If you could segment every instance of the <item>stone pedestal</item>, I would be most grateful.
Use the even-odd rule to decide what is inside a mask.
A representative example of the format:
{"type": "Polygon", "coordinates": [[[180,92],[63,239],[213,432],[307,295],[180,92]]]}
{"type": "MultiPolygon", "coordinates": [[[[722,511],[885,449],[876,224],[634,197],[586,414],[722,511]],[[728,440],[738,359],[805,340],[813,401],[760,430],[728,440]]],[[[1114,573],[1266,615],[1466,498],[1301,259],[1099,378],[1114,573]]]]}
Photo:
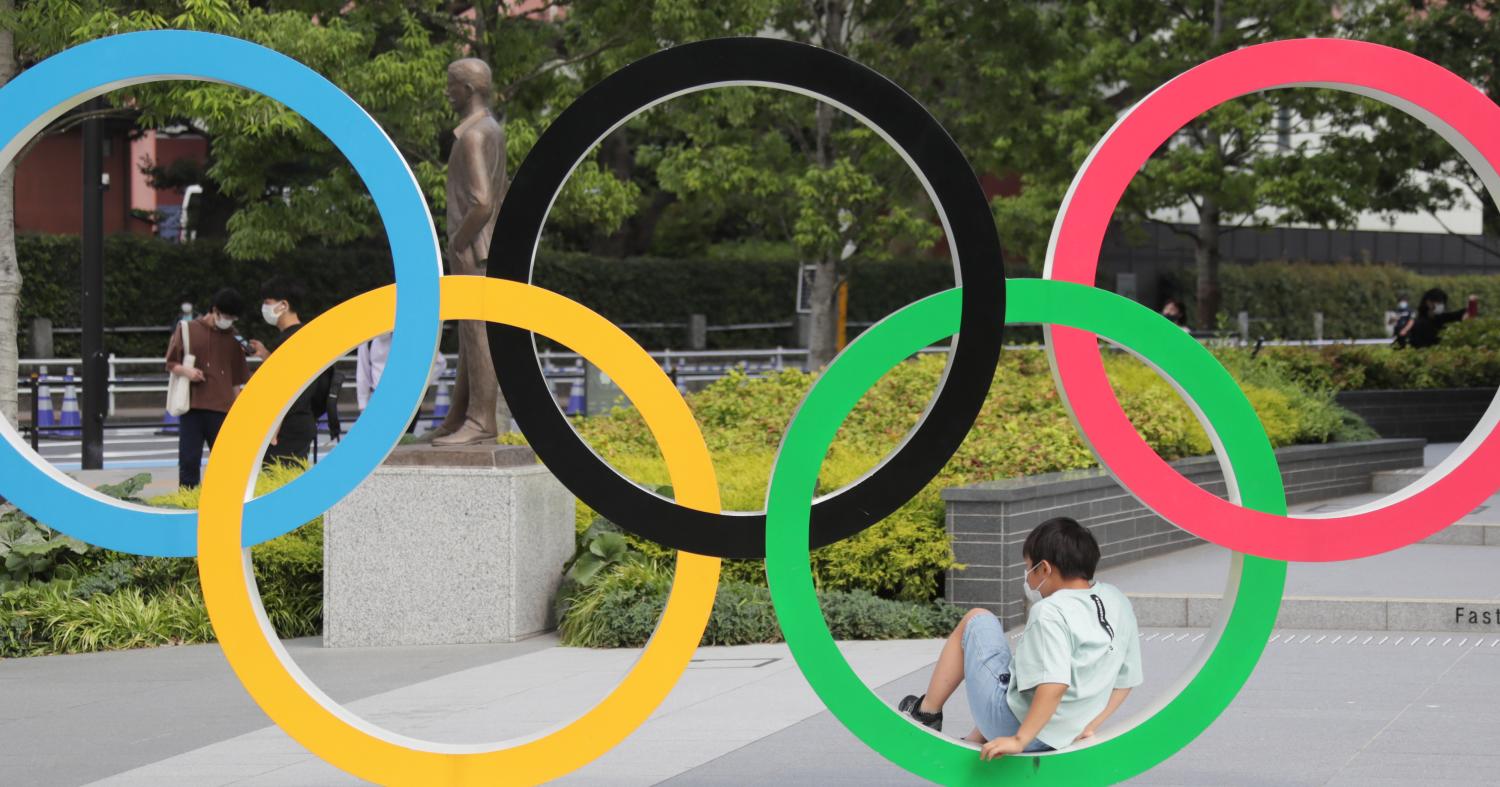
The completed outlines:
{"type": "Polygon", "coordinates": [[[549,630],[554,624],[550,612],[564,563],[574,551],[574,498],[526,448],[489,445],[459,448],[403,447],[325,516],[324,643],[326,647],[422,645],[508,642],[549,630]]]}

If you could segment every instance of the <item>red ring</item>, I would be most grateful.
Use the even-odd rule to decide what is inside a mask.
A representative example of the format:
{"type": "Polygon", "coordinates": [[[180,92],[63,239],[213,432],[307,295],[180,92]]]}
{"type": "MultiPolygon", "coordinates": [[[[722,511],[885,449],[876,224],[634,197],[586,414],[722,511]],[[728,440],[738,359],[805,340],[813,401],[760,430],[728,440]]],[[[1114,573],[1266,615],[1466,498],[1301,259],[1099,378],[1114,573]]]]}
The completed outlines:
{"type": "MultiPolygon", "coordinates": [[[[1189,70],[1157,89],[1124,115],[1095,147],[1070,187],[1055,223],[1044,276],[1093,286],[1104,234],[1124,190],[1148,158],[1193,118],[1227,100],[1260,90],[1298,86],[1335,88],[1366,95],[1411,113],[1453,143],[1480,175],[1493,199],[1500,191],[1495,162],[1500,162],[1500,108],[1472,85],[1446,69],[1410,53],[1370,43],[1335,39],[1300,39],[1258,45],[1223,55],[1189,70]]],[[[1500,407],[1493,402],[1471,435],[1449,459],[1417,483],[1383,499],[1338,516],[1293,518],[1256,512],[1222,500],[1182,477],[1142,440],[1112,392],[1094,334],[1069,328],[1050,329],[1047,344],[1063,397],[1102,464],[1128,489],[1158,514],[1198,536],[1230,549],[1277,560],[1330,561],[1365,557],[1409,545],[1460,519],[1500,488],[1500,441],[1496,435],[1500,407]]]]}

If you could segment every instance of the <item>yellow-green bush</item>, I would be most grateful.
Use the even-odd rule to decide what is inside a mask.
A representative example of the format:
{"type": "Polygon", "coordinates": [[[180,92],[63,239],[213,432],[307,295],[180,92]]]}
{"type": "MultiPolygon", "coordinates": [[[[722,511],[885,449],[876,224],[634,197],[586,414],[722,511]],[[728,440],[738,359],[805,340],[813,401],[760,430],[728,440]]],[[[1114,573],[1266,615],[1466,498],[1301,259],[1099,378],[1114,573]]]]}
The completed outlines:
{"type": "MultiPolygon", "coordinates": [[[[1037,350],[1005,352],[978,421],[945,469],[908,503],[881,522],[855,536],[814,551],[810,559],[820,588],[832,590],[867,590],[889,598],[912,600],[932,599],[953,559],[943,526],[941,489],[973,482],[1094,466],[1095,460],[1078,435],[1057,394],[1045,356],[1037,350]]],[[[725,508],[733,510],[762,510],[771,465],[786,425],[815,378],[793,370],[757,380],[734,373],[688,398],[712,454],[725,508]]],[[[853,482],[893,450],[915,424],[935,391],[947,358],[929,354],[897,366],[866,394],[841,428],[823,466],[817,488],[821,495],[853,482]]],[[[1276,446],[1370,435],[1359,421],[1333,405],[1330,392],[1302,390],[1273,367],[1237,358],[1230,365],[1276,446]]],[[[1207,452],[1211,447],[1200,425],[1169,384],[1131,356],[1111,351],[1105,363],[1119,399],[1143,438],[1168,460],[1207,452]]],[[[670,483],[656,444],[634,409],[617,408],[609,414],[576,419],[575,425],[586,440],[623,474],[650,487],[670,483]]],[[[762,561],[725,561],[725,580],[764,583],[762,561]]],[[[633,538],[633,545],[657,562],[671,561],[671,552],[652,542],[633,538]]],[[[595,515],[580,502],[578,519],[580,532],[595,515]]]]}

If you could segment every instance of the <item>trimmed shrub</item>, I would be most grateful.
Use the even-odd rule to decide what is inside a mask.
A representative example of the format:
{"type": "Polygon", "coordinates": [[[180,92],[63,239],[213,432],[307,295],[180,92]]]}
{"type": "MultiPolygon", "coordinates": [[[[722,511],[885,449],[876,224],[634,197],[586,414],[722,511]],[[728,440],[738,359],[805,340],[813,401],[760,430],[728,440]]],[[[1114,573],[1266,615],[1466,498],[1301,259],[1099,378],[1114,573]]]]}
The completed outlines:
{"type": "MultiPolygon", "coordinates": [[[[813,551],[810,560],[820,589],[866,592],[890,599],[925,602],[937,596],[945,572],[955,565],[944,527],[940,489],[980,481],[1094,466],[1094,456],[1081,441],[1054,388],[1045,356],[1039,351],[1005,352],[978,422],[943,471],[918,494],[890,516],[854,536],[813,551]]],[[[724,507],[729,510],[762,510],[771,466],[785,428],[815,377],[789,370],[760,380],[735,373],[688,397],[713,458],[724,507]]],[[[894,449],[913,426],[936,389],[946,358],[931,354],[897,366],[865,395],[842,427],[822,467],[816,491],[823,495],[856,481],[894,449]]],[[[1275,446],[1373,437],[1362,421],[1333,404],[1333,391],[1298,387],[1276,364],[1225,354],[1261,417],[1275,446]]],[[[1207,453],[1211,446],[1199,424],[1171,387],[1148,368],[1124,353],[1110,352],[1105,361],[1120,400],[1143,437],[1166,459],[1207,453]]],[[[622,473],[650,488],[670,483],[655,442],[634,409],[617,408],[608,414],[574,420],[581,435],[622,473]]],[[[724,561],[723,580],[764,585],[763,561],[724,561]]],[[[630,536],[631,547],[657,563],[669,566],[674,553],[658,544],[630,536]]],[[[580,502],[578,516],[579,532],[595,519],[594,513],[580,502]]]]}
{"type": "MultiPolygon", "coordinates": [[[[569,613],[559,626],[563,645],[590,647],[642,647],[651,636],[661,616],[671,584],[671,570],[661,561],[620,564],[569,599],[569,613]]],[[[883,599],[861,589],[851,592],[819,590],[817,600],[834,638],[844,640],[932,638],[946,636],[963,616],[962,608],[939,602],[908,602],[883,599]]],[[[779,642],[782,637],[767,587],[739,581],[721,581],[701,645],[733,645],[779,642]]]]}
{"type": "Polygon", "coordinates": [[[1500,318],[1490,317],[1480,317],[1451,324],[1445,327],[1441,334],[1441,348],[1471,348],[1489,350],[1500,349],[1500,318]]]}
{"type": "MultiPolygon", "coordinates": [[[[1385,336],[1384,312],[1393,308],[1399,295],[1406,294],[1414,308],[1422,293],[1435,286],[1449,293],[1451,308],[1462,308],[1467,294],[1479,294],[1482,309],[1500,309],[1500,277],[1489,275],[1426,276],[1395,265],[1347,263],[1329,264],[1266,262],[1246,265],[1226,265],[1220,270],[1221,320],[1230,325],[1241,310],[1257,321],[1251,328],[1252,338],[1283,339],[1313,339],[1313,312],[1323,312],[1325,338],[1377,338],[1385,336]]],[[[1195,273],[1186,268],[1170,274],[1174,289],[1186,302],[1191,314],[1196,314],[1195,273]]],[[[1443,333],[1447,342],[1453,327],[1443,333]]]]}
{"type": "MultiPolygon", "coordinates": [[[[389,253],[384,249],[308,247],[265,261],[243,261],[230,258],[220,243],[205,241],[177,245],[147,236],[121,234],[105,238],[104,322],[106,326],[161,326],[168,329],[180,313],[180,304],[187,300],[205,312],[214,293],[222,287],[237,287],[251,304],[258,302],[261,283],[278,274],[294,275],[306,284],[309,303],[302,307],[305,318],[352,296],[394,281],[389,253]]],[[[48,317],[57,328],[79,326],[81,319],[78,280],[81,251],[79,236],[18,236],[17,253],[23,279],[19,313],[23,330],[29,330],[32,317],[48,317]]],[[[107,334],[106,350],[126,358],[164,355],[168,337],[166,330],[159,334],[107,334]]],[[[78,355],[78,335],[59,333],[54,350],[61,358],[78,355]]],[[[248,332],[268,338],[272,330],[252,314],[242,315],[241,327],[248,332]]]]}
{"type": "MultiPolygon", "coordinates": [[[[170,326],[184,300],[204,307],[217,289],[233,285],[254,302],[262,282],[275,275],[292,275],[306,283],[308,299],[301,312],[305,318],[365,291],[394,281],[389,250],[383,245],[302,248],[265,261],[234,260],[217,241],[171,244],[152,237],[124,234],[105,238],[105,324],[109,326],[170,326]]],[[[686,323],[690,314],[703,313],[716,325],[790,321],[794,316],[799,264],[787,258],[617,259],[542,251],[535,269],[535,283],[581,302],[617,323],[686,323]]],[[[17,238],[17,252],[24,280],[19,315],[24,329],[34,317],[49,317],[56,327],[76,327],[81,321],[77,281],[81,250],[79,237],[30,235],[17,238]]],[[[943,258],[859,262],[850,273],[850,321],[874,321],[921,297],[954,286],[952,266],[943,258]]],[[[709,333],[710,348],[772,347],[792,344],[790,328],[709,333]]],[[[123,357],[150,357],[165,352],[166,332],[159,334],[111,334],[106,337],[107,350],[123,357]]],[[[686,328],[629,328],[634,339],[649,347],[685,347],[686,328]]],[[[67,357],[78,354],[77,335],[59,334],[55,353],[67,357]]],[[[270,331],[256,320],[246,319],[241,326],[255,336],[270,331]]]]}
{"type": "Polygon", "coordinates": [[[1325,391],[1489,387],[1500,385],[1500,348],[1453,346],[1446,343],[1440,346],[1416,350],[1381,346],[1337,345],[1314,349],[1290,347],[1264,348],[1259,357],[1262,364],[1279,368],[1282,375],[1304,389],[1325,391]]]}

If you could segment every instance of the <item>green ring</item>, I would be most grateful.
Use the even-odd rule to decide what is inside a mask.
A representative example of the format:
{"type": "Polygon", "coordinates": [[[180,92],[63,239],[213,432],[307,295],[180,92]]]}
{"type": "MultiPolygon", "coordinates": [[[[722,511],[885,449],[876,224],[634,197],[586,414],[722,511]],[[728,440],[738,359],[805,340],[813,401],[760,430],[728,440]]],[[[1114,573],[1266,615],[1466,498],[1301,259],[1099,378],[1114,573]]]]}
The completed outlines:
{"type": "MultiPolygon", "coordinates": [[[[828,367],[802,404],[787,431],[773,471],[768,492],[767,573],[775,611],[786,640],[800,669],[826,706],[849,730],[885,758],[921,777],[944,784],[989,784],[1016,781],[1063,785],[1116,783],[1150,769],[1183,748],[1215,720],[1245,683],[1268,642],[1282,598],[1287,563],[1235,553],[1224,603],[1232,608],[1200,669],[1168,704],[1130,730],[1095,744],[1045,755],[1020,755],[982,763],[976,749],[915,725],[870,691],[842,657],[818,607],[808,556],[810,507],[820,466],[836,432],[863,394],[894,366],[921,349],[957,332],[961,289],[951,289],[905,307],[861,335],[828,367]]],[[[1284,489],[1274,453],[1252,407],[1229,373],[1198,342],[1154,312],[1121,296],[1083,285],[1041,279],[1013,279],[1007,282],[1007,322],[1060,324],[1096,333],[1134,352],[1167,376],[1198,410],[1248,508],[1275,514],[1286,513],[1284,489]]]]}

